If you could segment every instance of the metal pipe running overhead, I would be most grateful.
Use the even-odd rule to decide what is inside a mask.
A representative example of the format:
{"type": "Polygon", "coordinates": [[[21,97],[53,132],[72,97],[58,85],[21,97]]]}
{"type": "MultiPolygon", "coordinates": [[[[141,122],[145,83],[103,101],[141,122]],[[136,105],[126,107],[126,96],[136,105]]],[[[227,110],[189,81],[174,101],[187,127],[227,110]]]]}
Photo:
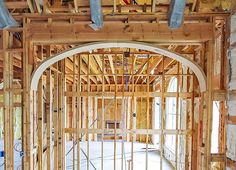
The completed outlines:
{"type": "Polygon", "coordinates": [[[169,12],[169,20],[168,24],[170,28],[175,29],[181,27],[181,26],[183,22],[184,13],[186,4],[186,0],[171,0],[169,12]]]}
{"type": "Polygon", "coordinates": [[[102,11],[101,0],[90,0],[90,9],[92,24],[90,24],[90,27],[95,30],[98,30],[102,28],[103,26],[103,16],[102,11]]]}
{"type": "Polygon", "coordinates": [[[6,28],[11,27],[18,26],[18,24],[13,18],[10,14],[3,0],[0,0],[0,28],[6,28]]]}

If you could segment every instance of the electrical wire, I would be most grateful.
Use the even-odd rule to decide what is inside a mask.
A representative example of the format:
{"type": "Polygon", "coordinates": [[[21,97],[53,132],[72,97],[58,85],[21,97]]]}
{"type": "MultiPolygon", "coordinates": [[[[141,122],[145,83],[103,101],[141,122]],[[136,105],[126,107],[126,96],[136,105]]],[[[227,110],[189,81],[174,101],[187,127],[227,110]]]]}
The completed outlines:
{"type": "MultiPolygon", "coordinates": [[[[20,142],[18,142],[14,144],[13,148],[16,152],[21,153],[22,151],[23,150],[18,148],[20,145],[22,149],[22,143],[20,142]]],[[[22,165],[17,165],[19,166],[15,169],[20,170],[20,167],[21,169],[22,165]]],[[[1,165],[0,163],[0,167],[2,167],[6,164],[5,163],[4,161],[1,165]]],[[[18,162],[20,161],[15,161],[15,163],[18,162]]]]}
{"type": "Polygon", "coordinates": [[[18,142],[14,144],[14,149],[15,151],[20,153],[21,151],[22,153],[22,143],[20,142],[18,142]],[[20,145],[20,150],[19,148],[20,145]]]}

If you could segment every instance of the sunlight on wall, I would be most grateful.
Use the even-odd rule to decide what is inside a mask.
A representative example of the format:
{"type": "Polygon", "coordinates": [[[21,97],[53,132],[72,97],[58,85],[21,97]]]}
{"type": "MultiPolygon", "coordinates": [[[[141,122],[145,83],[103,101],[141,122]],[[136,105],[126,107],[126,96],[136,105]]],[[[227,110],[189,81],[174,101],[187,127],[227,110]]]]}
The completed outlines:
{"type": "Polygon", "coordinates": [[[212,131],[211,142],[212,140],[211,147],[211,153],[218,153],[218,145],[219,129],[219,120],[220,114],[219,105],[219,101],[214,101],[213,104],[213,116],[212,131]]]}

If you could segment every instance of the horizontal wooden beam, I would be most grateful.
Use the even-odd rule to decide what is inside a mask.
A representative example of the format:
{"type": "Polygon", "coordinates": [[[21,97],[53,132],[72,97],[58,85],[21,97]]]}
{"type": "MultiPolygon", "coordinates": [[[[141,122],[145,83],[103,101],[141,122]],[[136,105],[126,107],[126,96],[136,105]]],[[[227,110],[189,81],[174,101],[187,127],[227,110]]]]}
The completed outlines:
{"type": "Polygon", "coordinates": [[[5,3],[7,7],[7,8],[12,9],[16,9],[19,8],[17,9],[24,8],[28,8],[28,4],[27,1],[6,1],[5,3]]]}
{"type": "Polygon", "coordinates": [[[3,95],[4,94],[4,91],[11,91],[12,92],[16,95],[21,95],[23,91],[22,89],[12,88],[7,88],[9,89],[5,89],[3,92],[2,88],[0,91],[0,95],[3,95]]]}
{"type": "Polygon", "coordinates": [[[228,116],[227,120],[228,124],[232,124],[236,125],[236,116],[228,116]]]}
{"type": "MultiPolygon", "coordinates": [[[[187,135],[192,133],[192,131],[190,130],[172,130],[164,129],[166,130],[156,129],[137,129],[133,130],[129,129],[125,129],[124,132],[125,133],[144,134],[161,134],[163,131],[163,134],[170,134],[176,135],[174,134],[183,135],[187,135]]],[[[113,134],[114,136],[115,132],[114,134],[115,129],[90,129],[82,128],[81,130],[80,128],[80,133],[84,134],[85,133],[92,133],[103,134],[101,133],[108,134],[113,134]]],[[[77,133],[77,129],[75,128],[64,128],[64,133],[77,133]]],[[[122,129],[116,129],[116,134],[122,134],[122,129]]]]}
{"type": "Polygon", "coordinates": [[[0,49],[0,53],[6,52],[13,53],[22,53],[23,52],[23,48],[8,48],[10,49],[6,49],[4,50],[0,49]]]}
{"type": "MultiPolygon", "coordinates": [[[[113,15],[104,13],[104,20],[105,22],[110,21],[118,21],[127,22],[127,21],[131,22],[135,21],[144,22],[151,22],[164,21],[167,23],[168,18],[168,14],[159,12],[153,13],[141,13],[143,14],[137,13],[130,13],[126,12],[128,13],[113,13],[113,15]]],[[[83,13],[79,14],[71,13],[55,13],[44,15],[42,15],[38,13],[24,13],[23,15],[21,14],[14,14],[14,17],[20,19],[24,18],[28,18],[30,20],[34,19],[35,20],[47,20],[47,18],[56,19],[66,19],[71,18],[72,20],[91,21],[90,14],[83,13]]],[[[195,21],[195,22],[199,21],[199,23],[203,21],[209,21],[210,18],[214,17],[221,18],[225,18],[229,17],[231,13],[228,11],[218,11],[216,12],[211,12],[191,13],[185,13],[184,18],[184,24],[195,21]]]]}
{"type": "MultiPolygon", "coordinates": [[[[148,97],[146,96],[153,97],[161,97],[162,95],[162,93],[160,92],[148,92],[150,93],[144,92],[135,92],[133,95],[133,92],[117,92],[116,95],[116,97],[121,97],[123,96],[128,97],[132,97],[134,94],[134,97],[148,97]]],[[[101,96],[108,97],[113,97],[115,96],[115,92],[89,92],[89,96],[94,97],[103,97],[101,96]]],[[[84,97],[88,96],[88,92],[77,92],[77,93],[66,91],[65,94],[65,96],[70,97],[75,96],[79,96],[84,97]]],[[[177,93],[175,92],[165,92],[164,95],[164,97],[176,97],[177,93]]],[[[192,96],[192,93],[187,93],[188,92],[184,93],[179,93],[179,97],[182,98],[187,98],[192,96]]]]}
{"type": "Polygon", "coordinates": [[[110,23],[104,23],[104,28],[99,31],[95,31],[91,29],[88,25],[90,23],[76,23],[72,24],[66,23],[52,23],[48,24],[47,22],[34,22],[26,25],[27,29],[27,37],[36,43],[46,44],[51,43],[75,43],[93,41],[125,41],[133,41],[156,42],[204,42],[212,39],[212,28],[213,28],[211,23],[193,23],[185,24],[181,27],[174,31],[168,28],[168,25],[165,23],[117,23],[114,22],[110,23]]]}
{"type": "Polygon", "coordinates": [[[226,90],[217,90],[213,91],[213,100],[216,101],[226,101],[227,97],[227,93],[226,90]]]}
{"type": "MultiPolygon", "coordinates": [[[[18,102],[14,103],[13,102],[13,107],[22,107],[22,103],[18,102]]],[[[0,102],[0,107],[4,107],[4,103],[2,102],[0,102]]]]}
{"type": "Polygon", "coordinates": [[[211,154],[211,162],[224,162],[226,157],[225,153],[219,153],[215,154],[211,154]]]}

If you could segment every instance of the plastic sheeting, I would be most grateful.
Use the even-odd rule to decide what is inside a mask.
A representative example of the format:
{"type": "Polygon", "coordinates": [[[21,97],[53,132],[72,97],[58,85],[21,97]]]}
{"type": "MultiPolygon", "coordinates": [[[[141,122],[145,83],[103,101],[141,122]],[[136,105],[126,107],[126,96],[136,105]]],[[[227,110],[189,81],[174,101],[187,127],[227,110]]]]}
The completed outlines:
{"type": "Polygon", "coordinates": [[[0,28],[4,28],[18,26],[18,24],[13,18],[10,14],[3,0],[0,0],[0,28]]]}

